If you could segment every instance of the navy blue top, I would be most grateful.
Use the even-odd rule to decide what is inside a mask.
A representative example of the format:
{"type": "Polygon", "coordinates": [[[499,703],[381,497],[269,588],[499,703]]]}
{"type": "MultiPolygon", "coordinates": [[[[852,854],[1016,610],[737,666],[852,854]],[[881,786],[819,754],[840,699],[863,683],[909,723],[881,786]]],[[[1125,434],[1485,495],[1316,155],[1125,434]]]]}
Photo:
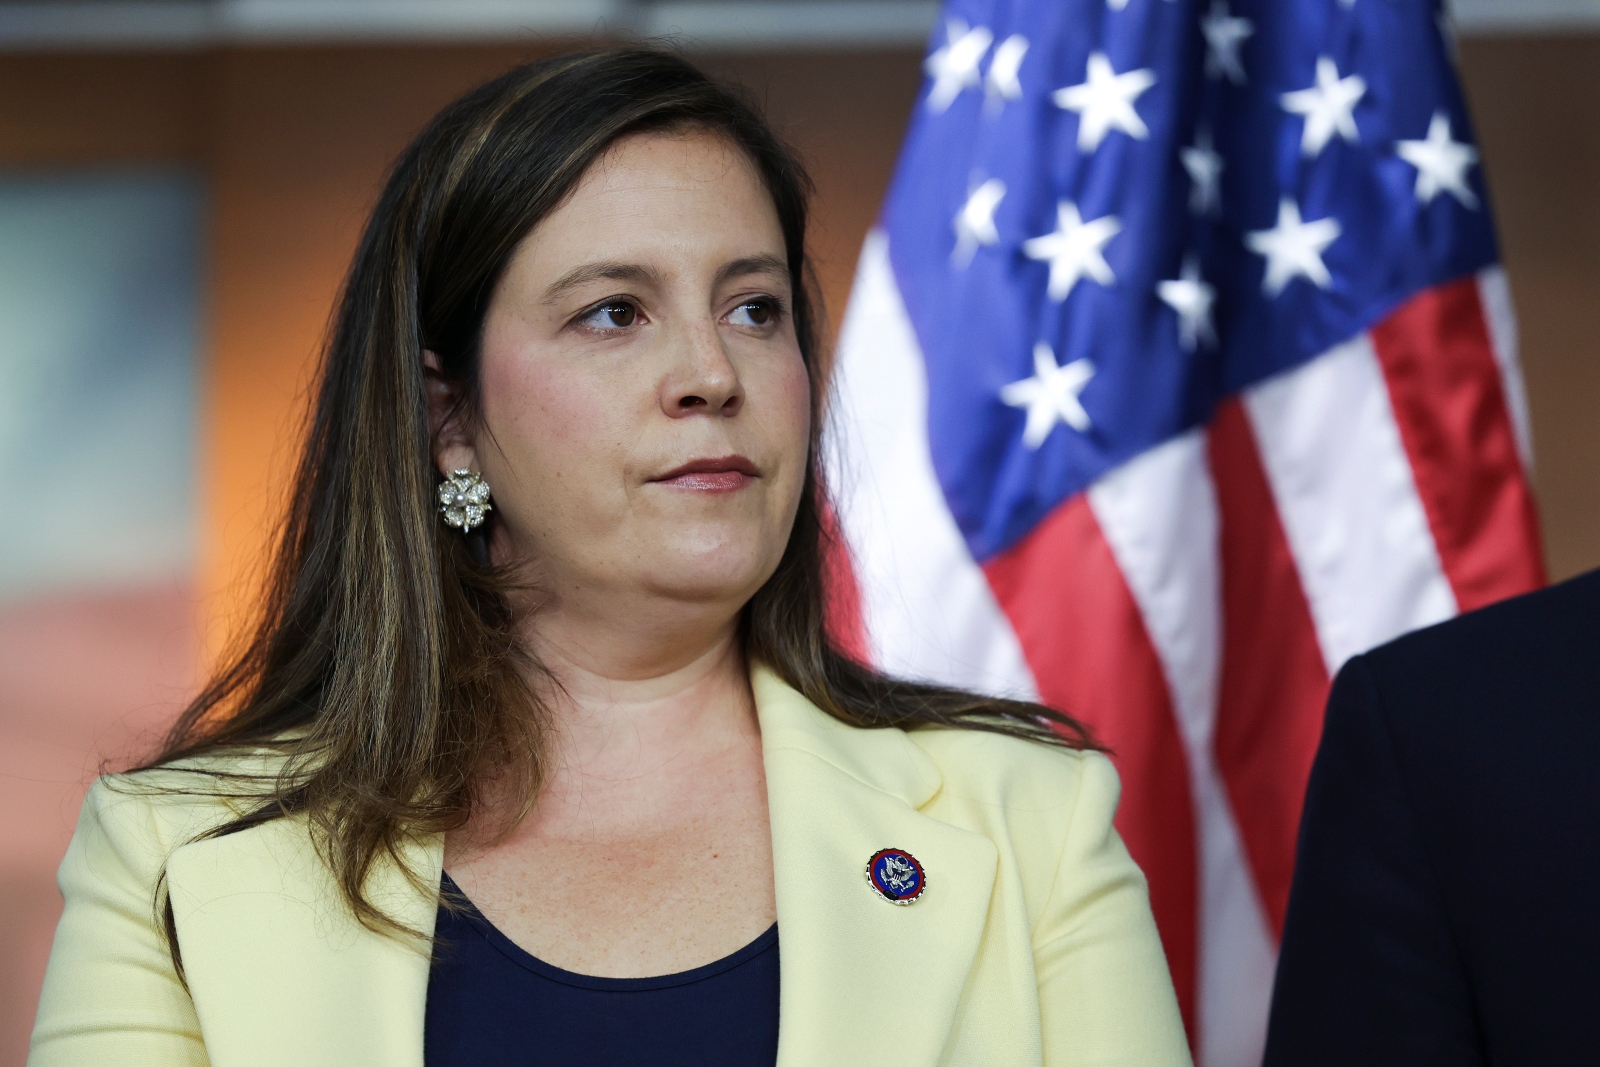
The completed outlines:
{"type": "MultiPolygon", "coordinates": [[[[774,1067],[778,1042],[779,960],[777,925],[734,954],[694,970],[649,978],[599,978],[572,973],[545,963],[514,944],[468,902],[464,911],[439,910],[425,1014],[425,1067],[552,1067],[650,1064],[654,1067],[774,1067]]],[[[466,899],[446,874],[443,889],[466,899]]]]}

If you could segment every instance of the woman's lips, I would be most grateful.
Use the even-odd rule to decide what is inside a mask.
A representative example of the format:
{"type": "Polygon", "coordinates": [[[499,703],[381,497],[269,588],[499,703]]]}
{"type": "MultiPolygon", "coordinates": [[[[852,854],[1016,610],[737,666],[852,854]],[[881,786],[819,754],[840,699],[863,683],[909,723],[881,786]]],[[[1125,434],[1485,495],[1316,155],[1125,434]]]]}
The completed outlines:
{"type": "Polygon", "coordinates": [[[717,472],[697,472],[660,480],[659,484],[697,491],[726,492],[735,491],[756,479],[737,471],[719,471],[717,472]]]}
{"type": "Polygon", "coordinates": [[[756,480],[760,476],[754,465],[744,457],[738,455],[691,461],[654,480],[658,484],[702,492],[733,492],[756,480]]]}

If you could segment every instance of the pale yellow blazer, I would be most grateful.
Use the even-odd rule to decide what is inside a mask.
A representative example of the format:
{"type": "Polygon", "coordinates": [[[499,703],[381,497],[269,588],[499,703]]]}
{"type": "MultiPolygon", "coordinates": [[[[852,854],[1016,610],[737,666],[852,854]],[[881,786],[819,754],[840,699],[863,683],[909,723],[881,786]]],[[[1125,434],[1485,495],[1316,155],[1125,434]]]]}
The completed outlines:
{"type": "MultiPolygon", "coordinates": [[[[771,673],[752,671],[770,802],[780,943],[780,1067],[1008,1065],[1180,1067],[1190,1062],[1174,994],[1148,904],[1145,882],[1112,828],[1119,783],[1107,759],[964,730],[858,730],[831,719],[771,673]],[[908,850],[925,868],[928,889],[916,904],[896,907],[873,894],[864,875],[869,856],[886,846],[908,850]]],[[[227,817],[221,802],[121,793],[102,781],[92,789],[58,879],[65,899],[34,1032],[29,1067],[423,1067],[423,1023],[429,964],[425,948],[370,932],[349,917],[299,822],[283,819],[226,837],[186,844],[196,832],[227,817]],[[156,926],[151,894],[165,866],[189,988],[179,983],[156,926]]],[[[431,932],[437,904],[391,868],[376,874],[374,899],[405,924],[431,932]]],[[[419,840],[409,858],[427,879],[436,880],[442,864],[442,839],[419,840]]]]}

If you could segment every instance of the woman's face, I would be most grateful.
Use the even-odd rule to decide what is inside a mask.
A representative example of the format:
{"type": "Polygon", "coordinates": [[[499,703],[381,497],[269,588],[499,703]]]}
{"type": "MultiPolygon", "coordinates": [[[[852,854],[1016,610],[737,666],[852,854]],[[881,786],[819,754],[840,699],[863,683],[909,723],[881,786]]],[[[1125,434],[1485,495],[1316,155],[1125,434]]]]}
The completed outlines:
{"type": "Polygon", "coordinates": [[[739,608],[774,571],[790,535],[808,459],[810,389],[791,317],[792,287],[777,211],[744,153],[714,133],[635,134],[620,141],[593,165],[568,198],[520,243],[486,313],[481,359],[483,419],[472,439],[442,446],[441,466],[477,469],[490,484],[502,532],[493,549],[533,561],[536,577],[552,606],[635,602],[639,594],[739,608]]]}

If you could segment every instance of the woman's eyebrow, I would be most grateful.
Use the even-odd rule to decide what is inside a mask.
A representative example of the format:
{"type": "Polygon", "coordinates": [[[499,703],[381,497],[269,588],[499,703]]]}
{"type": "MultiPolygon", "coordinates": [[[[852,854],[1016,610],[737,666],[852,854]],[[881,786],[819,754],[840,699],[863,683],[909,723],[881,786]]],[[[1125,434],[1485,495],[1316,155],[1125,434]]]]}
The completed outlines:
{"type": "Polygon", "coordinates": [[[720,284],[734,278],[752,274],[769,274],[776,275],[787,282],[790,278],[787,263],[781,258],[769,253],[735,260],[723,266],[717,273],[716,282],[720,284]]]}
{"type": "Polygon", "coordinates": [[[569,271],[546,289],[541,299],[545,303],[551,303],[567,292],[592,281],[603,279],[652,283],[660,280],[656,271],[642,265],[611,261],[603,261],[578,266],[569,271]]]}

